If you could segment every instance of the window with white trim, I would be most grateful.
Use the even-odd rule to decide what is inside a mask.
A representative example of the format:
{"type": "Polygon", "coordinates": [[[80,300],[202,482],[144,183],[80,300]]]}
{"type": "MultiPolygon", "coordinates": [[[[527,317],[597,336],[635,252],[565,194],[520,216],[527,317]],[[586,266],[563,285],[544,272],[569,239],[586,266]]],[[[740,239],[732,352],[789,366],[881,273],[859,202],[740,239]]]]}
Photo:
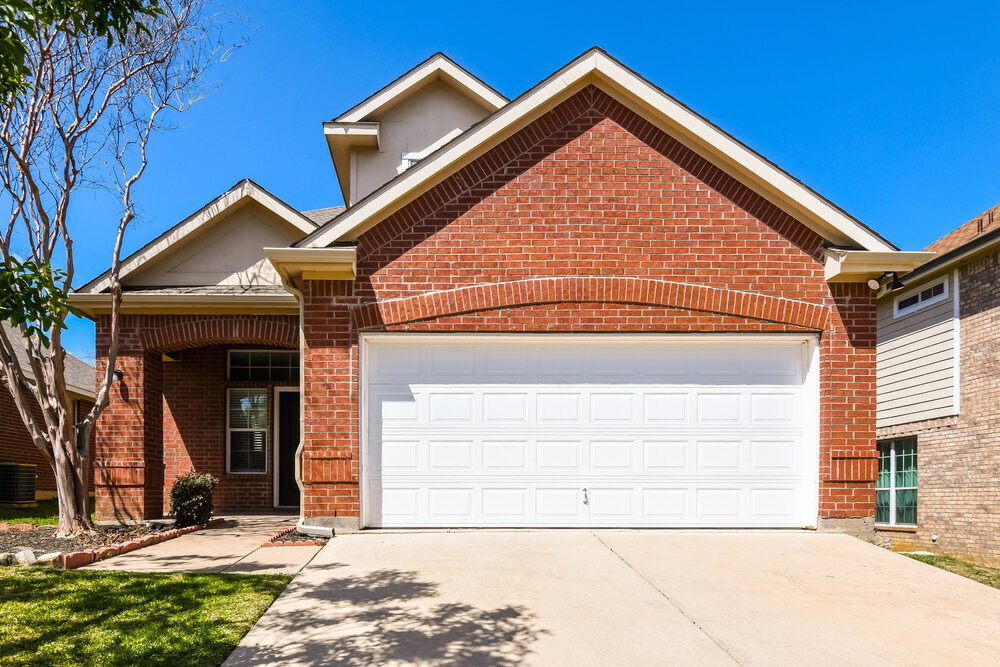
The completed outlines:
{"type": "Polygon", "coordinates": [[[283,350],[229,350],[229,380],[237,381],[293,382],[297,384],[299,379],[299,355],[297,351],[283,350]]]}
{"type": "Polygon", "coordinates": [[[264,388],[229,388],[227,392],[227,468],[229,473],[265,473],[267,464],[268,402],[268,390],[264,388]]]}
{"type": "Polygon", "coordinates": [[[426,152],[406,152],[401,154],[401,162],[397,169],[397,173],[401,173],[406,170],[415,165],[426,156],[426,152]]]}
{"type": "Polygon", "coordinates": [[[914,291],[905,293],[895,298],[894,316],[899,317],[911,313],[948,298],[948,283],[947,278],[943,278],[938,281],[914,291]]]}
{"type": "Polygon", "coordinates": [[[892,525],[917,525],[917,441],[915,437],[905,437],[878,442],[879,458],[879,472],[876,488],[876,523],[892,525]]]}

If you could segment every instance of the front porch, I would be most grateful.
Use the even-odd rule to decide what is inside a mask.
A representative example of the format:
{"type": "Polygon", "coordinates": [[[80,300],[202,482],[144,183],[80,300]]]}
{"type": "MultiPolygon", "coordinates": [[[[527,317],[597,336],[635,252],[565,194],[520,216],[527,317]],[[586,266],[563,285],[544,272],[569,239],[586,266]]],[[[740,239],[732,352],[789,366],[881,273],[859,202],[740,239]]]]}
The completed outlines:
{"type": "Polygon", "coordinates": [[[295,457],[300,438],[299,355],[295,328],[264,318],[247,318],[239,321],[259,323],[252,332],[229,326],[226,335],[194,335],[188,330],[174,340],[165,337],[166,326],[154,328],[155,335],[136,336],[141,350],[125,348],[117,366],[123,372],[116,384],[113,401],[99,425],[95,454],[97,519],[108,521],[132,521],[162,517],[170,513],[170,489],[177,476],[193,471],[212,474],[220,481],[214,495],[216,513],[297,511],[301,497],[295,478],[295,457]]]}

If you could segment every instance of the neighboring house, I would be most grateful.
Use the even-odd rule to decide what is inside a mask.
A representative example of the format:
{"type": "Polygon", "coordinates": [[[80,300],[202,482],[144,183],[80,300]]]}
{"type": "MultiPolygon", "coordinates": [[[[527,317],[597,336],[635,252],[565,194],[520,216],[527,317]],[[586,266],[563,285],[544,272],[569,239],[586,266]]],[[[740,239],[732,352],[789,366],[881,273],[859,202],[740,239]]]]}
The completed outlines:
{"type": "Polygon", "coordinates": [[[1000,204],[956,229],[927,248],[938,256],[903,278],[904,287],[884,293],[879,301],[878,380],[878,431],[880,458],[878,533],[898,549],[932,550],[1000,565],[1000,204]]]}
{"type": "MultiPolygon", "coordinates": [[[[36,465],[36,499],[50,498],[56,495],[55,479],[49,462],[33,442],[17,408],[5,380],[0,379],[0,462],[11,462],[36,465]]],[[[94,367],[67,353],[64,365],[67,389],[74,404],[74,409],[77,414],[90,409],[95,398],[95,372],[94,367]]],[[[12,343],[22,369],[29,378],[34,377],[26,352],[20,343],[21,331],[5,323],[0,323],[12,343]]],[[[43,419],[36,404],[33,408],[36,419],[43,419]]]]}
{"type": "MultiPolygon", "coordinates": [[[[323,127],[347,208],[298,212],[251,181],[243,181],[123,261],[124,313],[118,389],[100,424],[97,450],[99,515],[120,520],[160,516],[175,475],[194,468],[219,476],[218,507],[224,511],[300,506],[305,527],[412,526],[807,526],[871,533],[875,511],[875,292],[864,283],[889,271],[912,271],[928,254],[898,252],[892,244],[617,61],[594,48],[510,101],[442,55],[437,54],[323,127]]],[[[109,277],[106,273],[79,289],[72,301],[97,321],[97,359],[103,368],[108,344],[109,277]]]]}

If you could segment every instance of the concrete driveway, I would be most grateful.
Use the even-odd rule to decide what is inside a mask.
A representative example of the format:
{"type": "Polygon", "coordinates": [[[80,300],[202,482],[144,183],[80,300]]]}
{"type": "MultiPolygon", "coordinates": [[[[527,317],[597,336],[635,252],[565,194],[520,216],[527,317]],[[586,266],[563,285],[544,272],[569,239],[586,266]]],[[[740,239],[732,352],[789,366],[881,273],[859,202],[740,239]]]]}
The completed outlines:
{"type": "Polygon", "coordinates": [[[226,665],[289,664],[567,665],[896,664],[997,664],[1000,660],[1000,591],[845,536],[797,532],[552,531],[361,534],[335,538],[304,569],[234,652],[226,665]]]}

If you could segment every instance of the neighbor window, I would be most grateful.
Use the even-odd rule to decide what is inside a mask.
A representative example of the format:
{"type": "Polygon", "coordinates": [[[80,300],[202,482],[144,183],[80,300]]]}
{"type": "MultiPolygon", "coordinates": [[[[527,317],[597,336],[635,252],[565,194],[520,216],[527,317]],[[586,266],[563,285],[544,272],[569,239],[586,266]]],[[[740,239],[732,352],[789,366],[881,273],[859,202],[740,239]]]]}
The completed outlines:
{"type": "Polygon", "coordinates": [[[298,382],[299,376],[299,357],[298,352],[285,350],[229,350],[229,379],[235,381],[298,382]]]}
{"type": "Polygon", "coordinates": [[[232,473],[266,473],[267,432],[268,426],[268,393],[266,389],[229,388],[227,395],[228,471],[232,473]]]}
{"type": "Polygon", "coordinates": [[[931,285],[921,288],[917,291],[906,293],[896,298],[895,303],[895,316],[898,317],[918,310],[947,298],[947,279],[943,279],[931,285]]]}
{"type": "Polygon", "coordinates": [[[879,473],[876,487],[876,522],[893,525],[917,525],[917,445],[916,438],[910,437],[883,441],[879,443],[879,473]]]}

